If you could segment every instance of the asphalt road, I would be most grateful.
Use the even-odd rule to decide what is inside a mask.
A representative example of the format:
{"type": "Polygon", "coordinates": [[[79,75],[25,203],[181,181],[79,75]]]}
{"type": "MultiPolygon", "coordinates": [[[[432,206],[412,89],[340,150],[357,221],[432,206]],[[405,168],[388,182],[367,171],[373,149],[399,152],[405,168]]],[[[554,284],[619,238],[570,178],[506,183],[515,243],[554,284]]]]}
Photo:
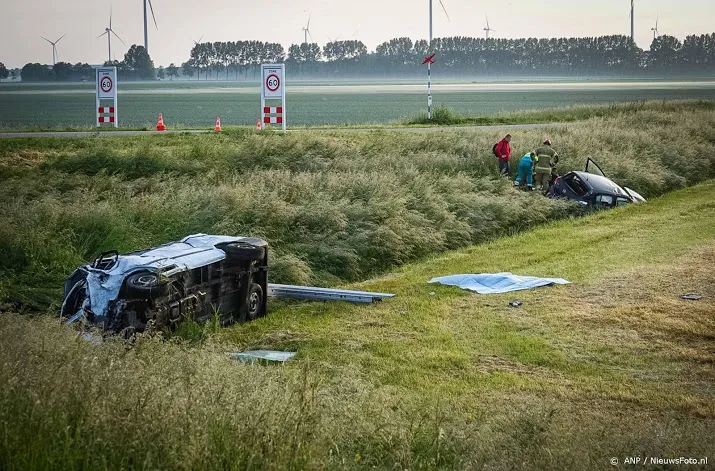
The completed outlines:
{"type": "MultiPolygon", "coordinates": [[[[537,124],[496,125],[480,126],[457,126],[435,127],[400,127],[368,128],[323,128],[287,130],[291,133],[308,132],[369,132],[374,131],[397,132],[439,132],[508,130],[535,129],[567,125],[569,123],[542,123],[537,124]]],[[[190,133],[194,134],[214,133],[210,130],[168,130],[163,132],[155,131],[127,131],[96,131],[52,132],[12,132],[0,133],[0,139],[49,137],[55,138],[112,137],[190,133]]]]}

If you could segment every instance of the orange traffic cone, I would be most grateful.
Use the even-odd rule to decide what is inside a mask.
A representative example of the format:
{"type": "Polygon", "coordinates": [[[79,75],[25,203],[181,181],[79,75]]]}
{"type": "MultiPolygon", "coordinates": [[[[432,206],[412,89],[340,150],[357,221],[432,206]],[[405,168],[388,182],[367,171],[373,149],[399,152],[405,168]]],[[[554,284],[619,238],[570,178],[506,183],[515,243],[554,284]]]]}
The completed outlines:
{"type": "Polygon", "coordinates": [[[257,118],[256,130],[258,130],[258,131],[262,130],[261,122],[260,117],[258,120],[257,118]]]}
{"type": "Polygon", "coordinates": [[[159,131],[166,131],[166,126],[165,126],[162,113],[159,114],[158,123],[155,130],[159,131]]]}
{"type": "Polygon", "coordinates": [[[216,118],[215,129],[213,129],[217,132],[220,132],[221,130],[221,126],[220,117],[218,117],[216,118]]]}

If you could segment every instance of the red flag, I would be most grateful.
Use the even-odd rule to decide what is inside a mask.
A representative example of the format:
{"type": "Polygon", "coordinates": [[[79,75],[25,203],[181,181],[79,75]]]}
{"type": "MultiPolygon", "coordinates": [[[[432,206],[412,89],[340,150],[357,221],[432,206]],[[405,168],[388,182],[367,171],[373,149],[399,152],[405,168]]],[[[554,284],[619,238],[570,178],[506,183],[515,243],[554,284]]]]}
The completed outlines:
{"type": "Polygon", "coordinates": [[[434,58],[436,54],[437,53],[435,53],[431,55],[427,57],[426,57],[422,63],[422,65],[427,64],[433,64],[435,63],[434,58]]]}

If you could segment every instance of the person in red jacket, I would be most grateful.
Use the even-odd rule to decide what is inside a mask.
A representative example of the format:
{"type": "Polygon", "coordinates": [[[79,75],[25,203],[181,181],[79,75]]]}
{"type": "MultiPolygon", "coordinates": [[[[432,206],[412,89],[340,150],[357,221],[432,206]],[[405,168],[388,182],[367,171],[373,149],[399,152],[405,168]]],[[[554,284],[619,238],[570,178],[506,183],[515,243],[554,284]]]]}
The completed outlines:
{"type": "Polygon", "coordinates": [[[511,135],[507,134],[502,140],[498,142],[494,149],[494,154],[498,157],[499,161],[499,170],[502,175],[506,175],[510,176],[510,169],[511,147],[510,148],[511,135]]]}

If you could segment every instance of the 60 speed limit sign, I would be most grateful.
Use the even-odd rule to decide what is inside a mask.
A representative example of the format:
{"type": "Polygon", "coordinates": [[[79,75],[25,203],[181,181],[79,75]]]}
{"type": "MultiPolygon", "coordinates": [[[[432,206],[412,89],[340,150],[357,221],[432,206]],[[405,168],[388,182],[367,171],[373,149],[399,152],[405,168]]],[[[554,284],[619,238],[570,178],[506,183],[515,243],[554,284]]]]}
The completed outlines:
{"type": "Polygon", "coordinates": [[[111,78],[112,77],[106,76],[101,79],[100,83],[100,87],[103,93],[110,93],[112,90],[113,86],[113,82],[111,78]]]}
{"type": "Polygon", "coordinates": [[[97,92],[98,98],[116,98],[116,69],[113,67],[108,67],[106,68],[99,68],[97,71],[97,92]]]}
{"type": "Polygon", "coordinates": [[[264,68],[263,85],[263,96],[266,98],[282,98],[283,94],[283,72],[281,68],[264,68]]]}

